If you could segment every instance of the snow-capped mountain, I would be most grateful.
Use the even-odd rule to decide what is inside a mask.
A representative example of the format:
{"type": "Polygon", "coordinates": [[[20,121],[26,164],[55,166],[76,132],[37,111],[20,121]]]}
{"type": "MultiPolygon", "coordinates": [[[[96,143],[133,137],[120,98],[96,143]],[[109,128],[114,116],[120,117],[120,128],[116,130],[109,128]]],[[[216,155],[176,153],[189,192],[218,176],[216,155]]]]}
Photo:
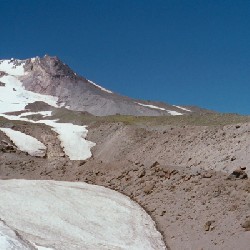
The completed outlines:
{"type": "Polygon", "coordinates": [[[171,115],[178,115],[189,114],[197,111],[195,109],[162,103],[156,103],[133,99],[128,97],[122,96],[104,88],[89,80],[78,75],[60,60],[56,57],[51,57],[46,55],[42,58],[37,57],[25,60],[9,59],[11,60],[0,60],[0,101],[9,106],[9,111],[14,111],[13,106],[17,105],[25,107],[28,103],[32,103],[36,101],[42,101],[52,106],[63,106],[69,109],[79,111],[86,111],[94,115],[101,116],[118,114],[127,115],[148,116],[171,115]]]}
{"type": "Polygon", "coordinates": [[[215,245],[221,249],[248,249],[250,244],[249,225],[247,214],[249,210],[246,194],[249,188],[250,141],[249,136],[250,125],[249,118],[230,114],[209,114],[198,116],[188,116],[188,114],[208,112],[197,107],[173,105],[137,100],[119,95],[97,84],[78,75],[56,57],[45,56],[24,60],[0,60],[0,241],[0,250],[18,249],[23,250],[136,249],[150,250],[161,249],[194,249],[198,248],[215,249],[215,245]],[[96,115],[123,114],[156,116],[163,115],[178,115],[177,119],[157,119],[152,117],[131,119],[137,123],[127,122],[127,117],[119,116],[114,118],[92,116],[88,112],[96,115]],[[78,110],[87,112],[74,112],[70,110],[78,110]]]}
{"type": "MultiPolygon", "coordinates": [[[[0,188],[7,192],[1,192],[0,219],[0,250],[17,249],[21,250],[88,249],[166,249],[162,236],[158,231],[154,222],[148,214],[136,203],[127,197],[109,189],[85,183],[59,182],[48,180],[42,181],[14,180],[2,180],[2,164],[0,170],[0,188]]],[[[52,111],[45,111],[31,112],[26,105],[39,101],[54,107],[62,107],[76,109],[80,108],[82,104],[78,106],[71,106],[78,104],[72,100],[83,87],[90,96],[96,91],[96,98],[101,99],[101,93],[113,95],[113,93],[83,78],[79,77],[65,65],[55,58],[46,57],[26,60],[0,60],[0,146],[4,144],[10,149],[33,159],[47,160],[49,169],[55,163],[64,168],[61,159],[68,165],[70,161],[82,164],[92,156],[91,148],[97,144],[86,139],[88,131],[86,126],[69,123],[63,123],[52,117],[52,111]],[[30,135],[26,129],[33,125],[37,127],[42,125],[42,130],[35,135],[30,135]],[[24,130],[20,132],[10,121],[22,122],[24,130]],[[54,151],[55,141],[59,141],[60,148],[58,152],[54,151]],[[32,115],[40,116],[42,120],[32,119],[32,115]],[[7,120],[11,124],[6,124],[3,120],[7,120]],[[40,132],[46,129],[47,133],[40,132]]],[[[0,147],[0,163],[5,157],[5,149],[0,147]]]]}

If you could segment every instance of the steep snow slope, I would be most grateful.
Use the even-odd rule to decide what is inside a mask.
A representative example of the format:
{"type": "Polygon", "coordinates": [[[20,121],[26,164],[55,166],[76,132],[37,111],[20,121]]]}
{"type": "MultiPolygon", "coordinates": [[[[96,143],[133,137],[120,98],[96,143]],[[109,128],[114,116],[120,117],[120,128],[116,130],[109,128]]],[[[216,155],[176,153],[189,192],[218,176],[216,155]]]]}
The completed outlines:
{"type": "Polygon", "coordinates": [[[25,66],[25,61],[15,60],[5,60],[0,62],[0,82],[2,83],[0,86],[0,113],[7,112],[11,112],[19,110],[24,110],[26,105],[33,102],[38,101],[42,101],[52,106],[57,107],[58,98],[54,96],[44,95],[25,90],[23,85],[19,78],[25,75],[24,64],[25,66]]]}
{"type": "Polygon", "coordinates": [[[25,61],[21,60],[18,60],[12,59],[10,60],[0,60],[0,71],[2,71],[6,73],[7,74],[15,76],[19,76],[24,75],[24,67],[25,61]]]}
{"type": "Polygon", "coordinates": [[[36,249],[30,246],[35,245],[55,249],[65,250],[86,249],[116,249],[145,250],[153,249],[158,250],[165,249],[160,233],[156,229],[154,223],[148,214],[139,206],[127,197],[109,189],[84,183],[78,183],[46,181],[8,180],[0,180],[0,186],[1,190],[0,195],[0,216],[3,223],[0,223],[0,242],[1,250],[10,250],[10,246],[16,249],[36,249]]]}

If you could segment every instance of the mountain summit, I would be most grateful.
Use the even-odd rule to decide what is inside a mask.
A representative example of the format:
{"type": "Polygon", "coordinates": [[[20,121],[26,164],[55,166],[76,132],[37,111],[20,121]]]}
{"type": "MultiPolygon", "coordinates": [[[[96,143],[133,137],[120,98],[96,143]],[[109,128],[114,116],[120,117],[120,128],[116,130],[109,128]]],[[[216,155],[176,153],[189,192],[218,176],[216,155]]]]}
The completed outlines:
{"type": "MultiPolygon", "coordinates": [[[[12,59],[8,60],[0,60],[0,82],[1,80],[1,76],[8,75],[17,78],[21,83],[25,90],[43,95],[55,97],[57,98],[57,105],[63,106],[69,109],[79,111],[86,111],[94,115],[100,116],[120,114],[123,115],[149,116],[170,115],[179,115],[188,114],[199,111],[201,109],[177,106],[164,103],[151,102],[133,99],[128,97],[122,96],[104,88],[89,80],[76,74],[71,68],[64,63],[57,57],[53,57],[46,55],[41,58],[39,57],[23,60],[12,59]]],[[[5,83],[2,83],[2,87],[4,87],[5,83]]]]}

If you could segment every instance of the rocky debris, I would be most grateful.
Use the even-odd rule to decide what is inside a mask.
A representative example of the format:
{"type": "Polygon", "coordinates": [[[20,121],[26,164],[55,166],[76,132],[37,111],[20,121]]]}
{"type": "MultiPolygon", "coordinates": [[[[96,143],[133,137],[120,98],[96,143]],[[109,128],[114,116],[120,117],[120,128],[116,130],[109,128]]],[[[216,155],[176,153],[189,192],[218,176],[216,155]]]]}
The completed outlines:
{"type": "Polygon", "coordinates": [[[0,145],[0,151],[4,153],[15,153],[17,150],[16,146],[11,144],[4,140],[1,140],[0,145]]]}
{"type": "Polygon", "coordinates": [[[145,169],[141,170],[138,176],[138,178],[140,178],[144,177],[146,173],[145,169]]]}
{"type": "MultiPolygon", "coordinates": [[[[248,193],[250,193],[250,180],[247,180],[243,189],[248,193]]],[[[250,208],[250,204],[249,202],[249,206],[250,208]]]]}
{"type": "Polygon", "coordinates": [[[153,190],[155,186],[154,183],[149,183],[148,185],[147,183],[143,190],[146,195],[147,193],[147,195],[151,193],[152,193],[153,190]]]}
{"type": "Polygon", "coordinates": [[[5,83],[4,83],[0,81],[0,87],[5,87],[5,83]]]}
{"type": "Polygon", "coordinates": [[[0,72],[0,77],[7,75],[5,72],[1,71],[0,72]]]}
{"type": "Polygon", "coordinates": [[[243,170],[240,168],[239,168],[235,170],[229,175],[227,179],[231,180],[242,179],[247,179],[248,177],[247,173],[243,170]]]}
{"type": "Polygon", "coordinates": [[[235,161],[236,159],[236,157],[234,156],[233,157],[232,156],[230,160],[232,161],[235,161]]]}
{"type": "Polygon", "coordinates": [[[37,102],[30,103],[25,106],[26,111],[27,110],[31,110],[32,112],[45,111],[53,111],[55,108],[46,103],[45,103],[41,101],[35,101],[37,102]]]}
{"type": "Polygon", "coordinates": [[[160,216],[164,216],[166,213],[166,211],[164,209],[160,214],[160,216]]]}
{"type": "Polygon", "coordinates": [[[250,220],[246,220],[243,224],[242,222],[242,227],[243,229],[244,227],[245,231],[250,231],[250,220]]]}
{"type": "Polygon", "coordinates": [[[15,127],[13,123],[12,122],[8,122],[6,123],[5,123],[3,127],[6,128],[10,128],[15,129],[15,127]]]}
{"type": "Polygon", "coordinates": [[[155,161],[151,166],[150,168],[156,168],[154,167],[161,165],[157,162],[159,161],[155,161]]]}
{"type": "Polygon", "coordinates": [[[3,140],[1,140],[1,144],[8,145],[9,143],[7,141],[3,140]]]}
{"type": "Polygon", "coordinates": [[[212,224],[216,221],[207,221],[204,226],[204,230],[207,231],[211,231],[215,228],[214,227],[212,224]]]}
{"type": "Polygon", "coordinates": [[[191,179],[192,175],[185,175],[184,180],[185,181],[187,181],[191,179]]]}
{"type": "Polygon", "coordinates": [[[206,172],[202,174],[202,178],[211,178],[212,177],[212,173],[210,172],[206,172]]]}

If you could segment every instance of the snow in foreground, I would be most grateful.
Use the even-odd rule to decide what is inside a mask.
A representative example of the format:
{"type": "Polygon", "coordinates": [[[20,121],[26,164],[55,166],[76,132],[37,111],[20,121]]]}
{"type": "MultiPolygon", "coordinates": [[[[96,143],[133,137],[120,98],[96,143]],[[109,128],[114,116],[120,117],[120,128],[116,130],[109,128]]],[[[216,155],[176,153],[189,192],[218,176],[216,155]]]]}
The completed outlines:
{"type": "Polygon", "coordinates": [[[35,138],[29,135],[23,133],[19,131],[14,130],[9,128],[0,128],[0,130],[6,134],[13,142],[17,147],[20,150],[26,152],[32,156],[42,157],[45,156],[46,152],[46,146],[35,138]]]}
{"type": "Polygon", "coordinates": [[[22,250],[31,249],[36,249],[31,245],[47,249],[73,250],[88,249],[121,249],[140,250],[155,249],[160,250],[165,248],[161,235],[156,229],[154,223],[148,214],[138,205],[127,197],[115,191],[110,190],[106,188],[82,183],[48,181],[12,180],[0,180],[0,246],[1,250],[18,249],[22,250]]]}

